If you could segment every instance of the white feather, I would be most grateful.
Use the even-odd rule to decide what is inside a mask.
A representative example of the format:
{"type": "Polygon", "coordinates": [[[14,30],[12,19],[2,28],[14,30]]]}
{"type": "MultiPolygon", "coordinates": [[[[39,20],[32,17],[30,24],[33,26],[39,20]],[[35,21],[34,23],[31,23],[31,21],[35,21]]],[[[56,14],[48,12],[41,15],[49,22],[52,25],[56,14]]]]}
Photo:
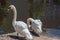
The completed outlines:
{"type": "Polygon", "coordinates": [[[32,39],[32,36],[29,31],[27,27],[27,24],[25,22],[21,21],[16,21],[17,15],[17,11],[15,6],[13,5],[11,5],[9,6],[11,10],[12,10],[14,14],[14,18],[13,19],[12,24],[16,32],[21,34],[27,38],[28,39],[32,39]]]}
{"type": "Polygon", "coordinates": [[[29,18],[28,17],[27,22],[29,28],[29,24],[31,28],[38,34],[40,34],[42,31],[42,23],[39,19],[35,19],[35,21],[33,18],[29,18]],[[31,25],[30,23],[31,21],[31,25]]]}

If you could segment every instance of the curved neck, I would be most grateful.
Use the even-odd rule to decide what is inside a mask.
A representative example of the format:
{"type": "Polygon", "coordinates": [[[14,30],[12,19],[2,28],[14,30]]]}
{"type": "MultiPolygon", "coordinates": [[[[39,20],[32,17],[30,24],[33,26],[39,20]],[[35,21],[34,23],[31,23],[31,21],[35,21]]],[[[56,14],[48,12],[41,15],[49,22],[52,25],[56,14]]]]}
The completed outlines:
{"type": "Polygon", "coordinates": [[[13,23],[16,22],[17,16],[17,11],[15,7],[12,9],[14,14],[13,17],[13,23]]]}
{"type": "Polygon", "coordinates": [[[29,28],[31,27],[30,22],[32,23],[34,20],[35,19],[29,18],[27,20],[27,24],[29,28]]]}

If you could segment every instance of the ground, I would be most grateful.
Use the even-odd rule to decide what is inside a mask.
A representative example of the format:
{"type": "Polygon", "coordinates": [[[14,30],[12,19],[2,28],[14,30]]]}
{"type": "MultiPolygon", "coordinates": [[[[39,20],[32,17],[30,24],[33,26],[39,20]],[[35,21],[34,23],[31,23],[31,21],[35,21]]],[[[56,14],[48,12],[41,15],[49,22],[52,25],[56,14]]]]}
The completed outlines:
{"type": "MultiPolygon", "coordinates": [[[[25,40],[21,37],[18,39],[16,36],[16,32],[14,32],[12,33],[4,34],[0,35],[0,40],[25,40]]],[[[51,37],[44,35],[39,36],[41,37],[34,35],[33,35],[33,40],[60,40],[60,38],[55,37],[51,37]]]]}

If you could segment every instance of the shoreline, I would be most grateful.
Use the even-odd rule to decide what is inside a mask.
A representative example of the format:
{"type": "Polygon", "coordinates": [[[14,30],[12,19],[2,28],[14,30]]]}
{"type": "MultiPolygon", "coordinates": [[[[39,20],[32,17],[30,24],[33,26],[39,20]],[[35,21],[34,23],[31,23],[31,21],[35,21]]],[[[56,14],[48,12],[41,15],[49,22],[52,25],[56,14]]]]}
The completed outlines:
{"type": "MultiPolygon", "coordinates": [[[[60,38],[47,36],[46,35],[42,35],[39,37],[33,35],[33,40],[60,40],[60,38]]],[[[0,35],[0,40],[21,40],[21,37],[20,39],[9,37],[8,35],[16,36],[16,32],[14,32],[12,33],[4,34],[0,35]]]]}

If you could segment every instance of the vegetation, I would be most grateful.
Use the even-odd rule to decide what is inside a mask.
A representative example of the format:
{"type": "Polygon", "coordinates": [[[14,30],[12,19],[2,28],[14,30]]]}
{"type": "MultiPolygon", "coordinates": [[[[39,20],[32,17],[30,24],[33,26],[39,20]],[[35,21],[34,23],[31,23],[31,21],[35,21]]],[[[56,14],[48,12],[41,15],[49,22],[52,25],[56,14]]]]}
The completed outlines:
{"type": "Polygon", "coordinates": [[[35,3],[33,3],[33,0],[29,0],[30,5],[29,14],[30,12],[30,17],[34,17],[33,18],[36,17],[34,18],[42,16],[46,13],[44,13],[46,9],[46,5],[45,5],[43,0],[41,0],[39,4],[35,3]],[[34,16],[34,15],[35,15],[36,16],[34,16]]]}
{"type": "Polygon", "coordinates": [[[60,0],[53,0],[54,3],[58,5],[60,5],[60,0]]]}
{"type": "Polygon", "coordinates": [[[8,0],[0,0],[0,30],[4,30],[6,32],[12,32],[13,29],[11,27],[7,27],[8,20],[7,19],[8,9],[9,7],[7,6],[11,5],[6,1],[8,0]]]}
{"type": "MultiPolygon", "coordinates": [[[[6,1],[7,0],[0,0],[0,24],[3,24],[2,23],[3,19],[6,18],[7,14],[8,5],[6,1]]],[[[1,26],[1,25],[0,25],[0,26],[1,26]]]]}
{"type": "MultiPolygon", "coordinates": [[[[45,17],[45,18],[43,18],[45,16],[45,13],[46,13],[46,9],[49,4],[49,0],[40,0],[40,3],[34,3],[34,0],[29,0],[29,4],[30,4],[30,9],[29,9],[30,17],[32,17],[32,18],[37,18],[37,17],[40,18],[44,23],[43,22],[44,26],[46,26],[46,27],[51,27],[52,28],[52,27],[55,28],[60,25],[60,21],[59,21],[60,19],[59,18],[57,18],[53,20],[52,18],[51,20],[48,20],[49,17],[48,18],[45,17]],[[44,3],[44,1],[47,1],[44,3]],[[46,2],[48,5],[46,5],[46,2]]],[[[53,2],[53,4],[51,3],[52,5],[55,4],[57,6],[57,5],[60,5],[60,0],[51,0],[53,2]]],[[[54,9],[57,8],[55,7],[54,9]]],[[[56,12],[54,11],[54,12],[56,12]]],[[[38,1],[38,0],[37,0],[38,1]]],[[[52,9],[52,8],[51,8],[52,9]]],[[[56,11],[57,11],[57,10],[56,11]]],[[[52,15],[51,16],[52,16],[52,15]]]]}
{"type": "Polygon", "coordinates": [[[30,16],[31,17],[33,17],[32,10],[31,12],[33,1],[34,0],[28,0],[30,8],[29,10],[30,16]]]}

